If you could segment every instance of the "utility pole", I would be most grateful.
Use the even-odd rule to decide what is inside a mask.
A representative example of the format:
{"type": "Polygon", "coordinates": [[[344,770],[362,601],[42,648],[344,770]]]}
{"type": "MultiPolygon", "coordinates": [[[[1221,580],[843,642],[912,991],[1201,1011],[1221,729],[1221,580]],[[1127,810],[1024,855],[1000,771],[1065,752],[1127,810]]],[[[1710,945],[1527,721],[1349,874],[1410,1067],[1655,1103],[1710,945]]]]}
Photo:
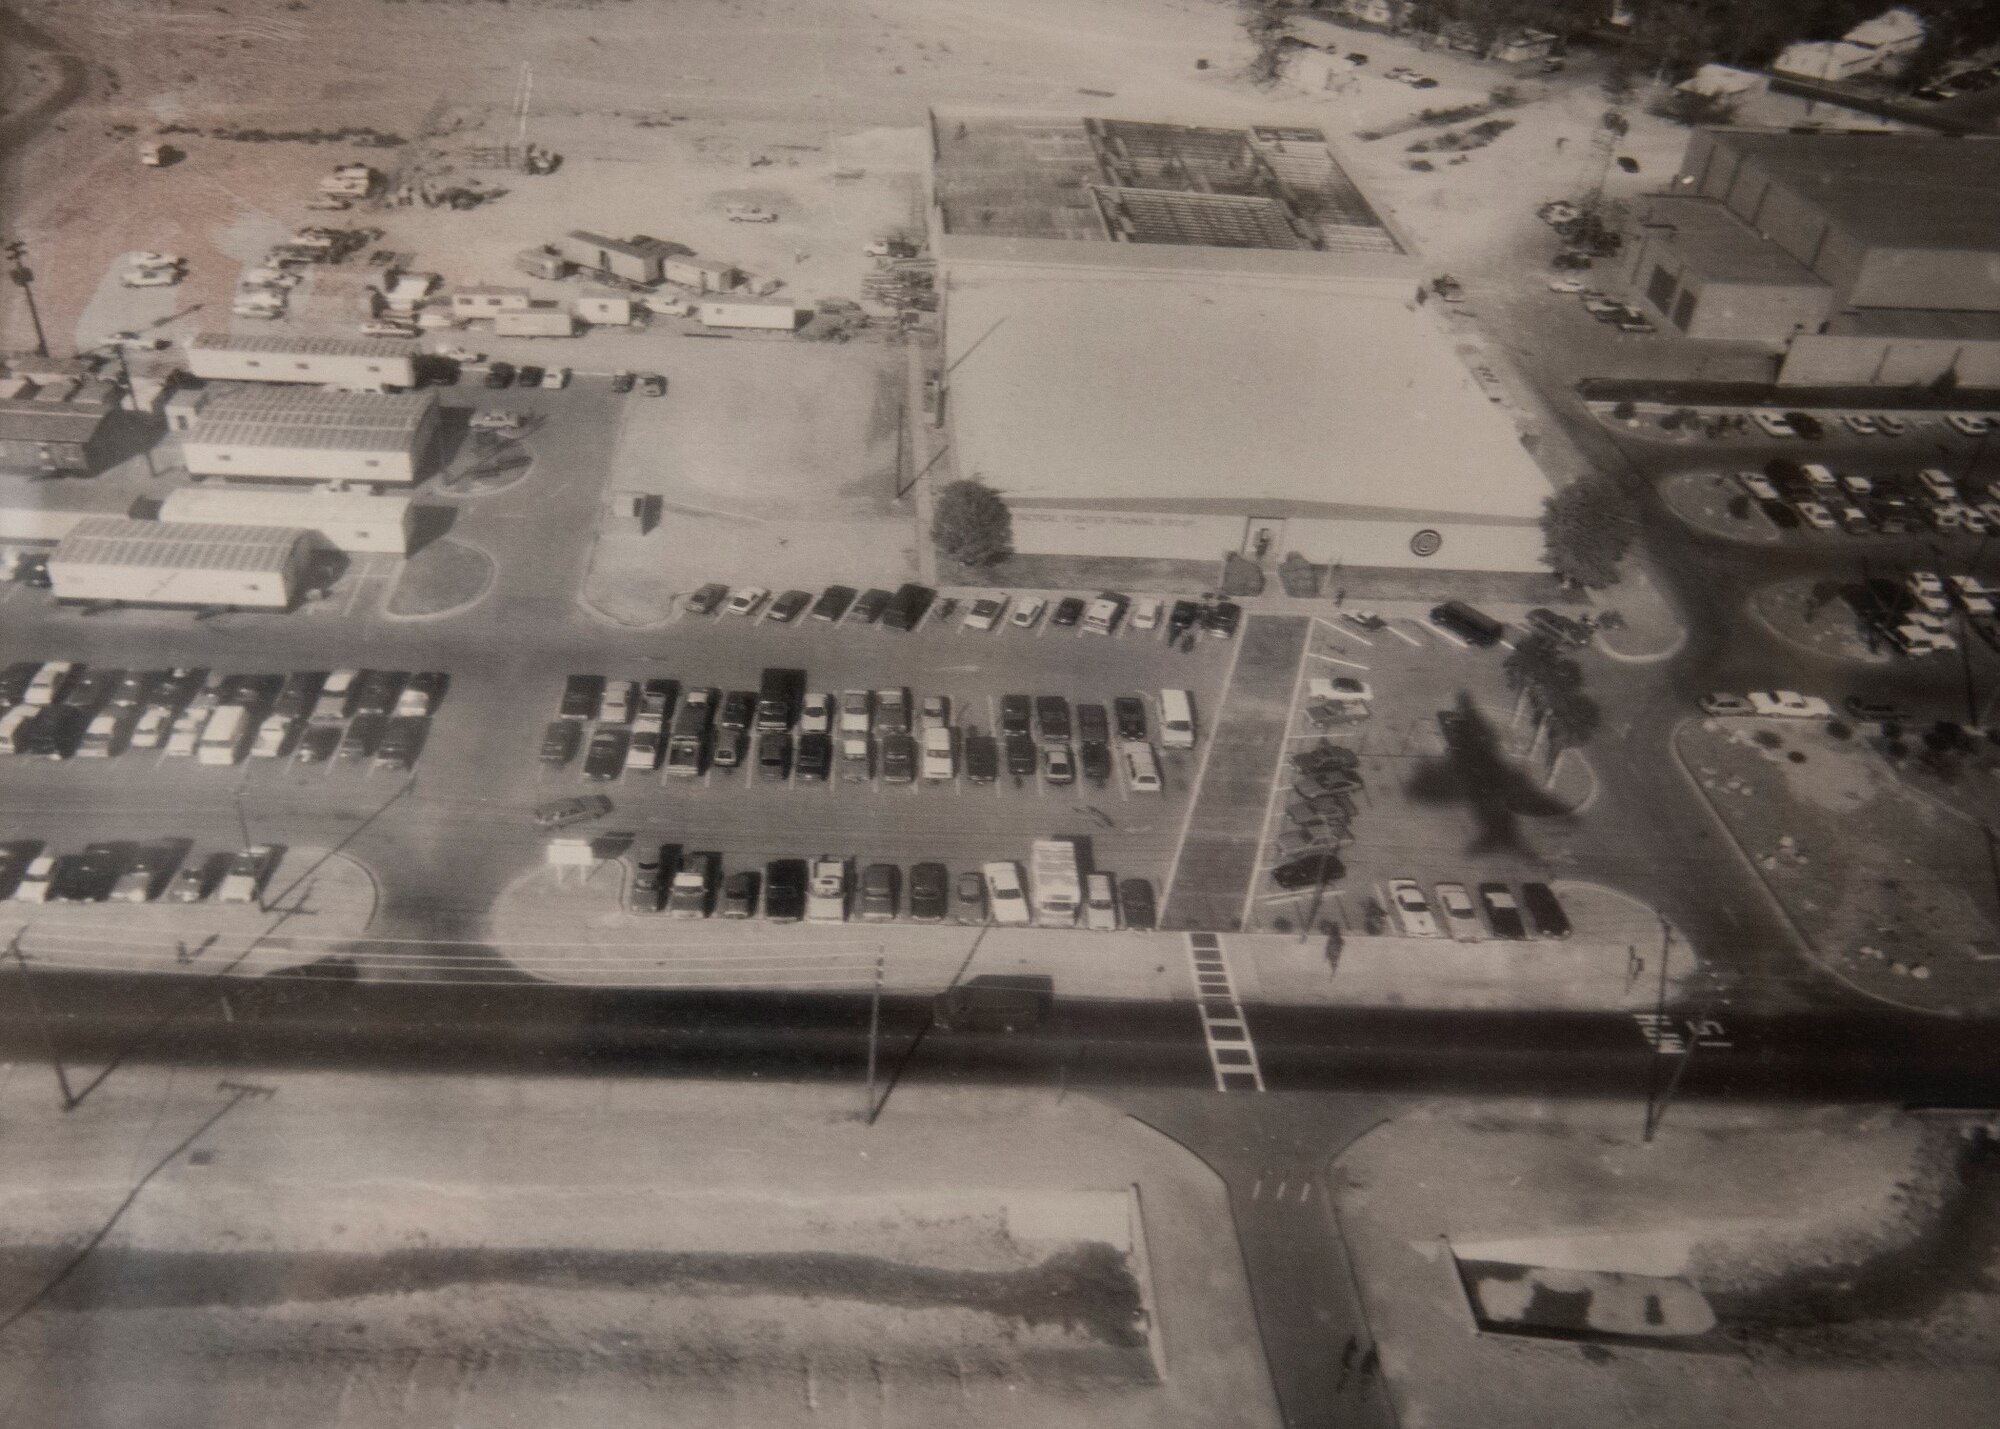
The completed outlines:
{"type": "Polygon", "coordinates": [[[869,1032],[867,1055],[865,1124],[872,1126],[879,1113],[876,1097],[881,994],[884,971],[884,956],[879,946],[871,992],[869,1032]]]}
{"type": "Polygon", "coordinates": [[[5,254],[11,265],[8,274],[10,280],[22,289],[36,336],[36,354],[45,359],[50,356],[46,338],[32,290],[34,274],[25,264],[25,243],[15,240],[6,243],[5,254]]]}
{"type": "Polygon", "coordinates": [[[57,1080],[65,1112],[72,1111],[79,1101],[70,1085],[55,1042],[52,1030],[43,1015],[22,948],[22,941],[27,929],[23,929],[14,935],[8,949],[19,967],[24,991],[32,1016],[40,1033],[57,1080]]]}

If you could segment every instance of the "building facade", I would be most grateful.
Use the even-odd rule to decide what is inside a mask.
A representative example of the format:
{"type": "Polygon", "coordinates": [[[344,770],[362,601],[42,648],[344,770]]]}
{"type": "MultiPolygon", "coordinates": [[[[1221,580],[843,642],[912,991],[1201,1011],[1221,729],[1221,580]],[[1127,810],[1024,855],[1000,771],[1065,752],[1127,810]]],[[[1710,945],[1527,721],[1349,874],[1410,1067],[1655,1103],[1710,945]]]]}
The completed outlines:
{"type": "Polygon", "coordinates": [[[305,489],[265,489],[192,485],[173,490],[162,502],[159,517],[162,522],[209,526],[259,526],[310,530],[325,545],[342,552],[408,555],[415,527],[415,506],[409,496],[305,489]]]}
{"type": "Polygon", "coordinates": [[[198,525],[97,516],[80,521],[56,546],[47,563],[53,591],[57,600],[163,606],[228,607],[283,610],[295,605],[311,570],[316,544],[311,531],[256,525],[198,525]]]}
{"type": "Polygon", "coordinates": [[[437,399],[431,392],[380,394],[277,387],[210,388],[183,440],[183,459],[192,476],[409,486],[424,478],[435,455],[440,420],[437,399]]]}
{"type": "Polygon", "coordinates": [[[360,392],[404,391],[416,386],[413,351],[407,342],[301,336],[203,333],[188,343],[188,368],[194,376],[205,380],[332,385],[360,392]]]}

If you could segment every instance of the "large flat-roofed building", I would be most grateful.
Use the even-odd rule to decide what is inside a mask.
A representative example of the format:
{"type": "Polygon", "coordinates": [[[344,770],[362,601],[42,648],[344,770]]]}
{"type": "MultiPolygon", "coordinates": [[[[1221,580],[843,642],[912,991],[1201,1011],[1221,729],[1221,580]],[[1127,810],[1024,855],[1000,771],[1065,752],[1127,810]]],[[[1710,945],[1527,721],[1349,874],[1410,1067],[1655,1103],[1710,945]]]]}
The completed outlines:
{"type": "Polygon", "coordinates": [[[310,530],[256,525],[199,525],[96,516],[79,521],[56,546],[47,563],[54,596],[65,601],[110,601],[147,605],[288,609],[294,604],[311,567],[317,543],[310,530]]]}
{"type": "Polygon", "coordinates": [[[2000,139],[1882,131],[1820,132],[1726,128],[1695,131],[1669,192],[1645,203],[1628,271],[1631,288],[1677,329],[1690,335],[1790,344],[1784,380],[1844,383],[1930,381],[1950,370],[1963,386],[2000,382],[2000,348],[1982,352],[1982,344],[2000,342],[2000,139]],[[1922,362],[1899,360],[1899,344],[1939,342],[1922,362]]]}
{"type": "Polygon", "coordinates": [[[324,384],[362,391],[406,390],[415,386],[415,351],[408,342],[385,339],[351,339],[282,334],[230,334],[202,333],[188,344],[188,366],[194,376],[207,380],[324,384]]]}
{"type": "Polygon", "coordinates": [[[198,476],[359,482],[408,486],[423,478],[436,443],[439,420],[437,398],[429,391],[389,394],[246,385],[212,388],[194,418],[193,427],[184,438],[184,460],[190,473],[198,476]]]}
{"type": "Polygon", "coordinates": [[[999,490],[1012,512],[1015,549],[1021,553],[1216,561],[1232,551],[1274,561],[1293,551],[1318,564],[1525,572],[1541,570],[1540,510],[1550,488],[1505,415],[1487,399],[1431,315],[1416,302],[1422,271],[1407,239],[1369,203],[1315,129],[1230,129],[951,113],[933,116],[937,201],[932,221],[944,292],[946,403],[958,472],[999,490]]]}

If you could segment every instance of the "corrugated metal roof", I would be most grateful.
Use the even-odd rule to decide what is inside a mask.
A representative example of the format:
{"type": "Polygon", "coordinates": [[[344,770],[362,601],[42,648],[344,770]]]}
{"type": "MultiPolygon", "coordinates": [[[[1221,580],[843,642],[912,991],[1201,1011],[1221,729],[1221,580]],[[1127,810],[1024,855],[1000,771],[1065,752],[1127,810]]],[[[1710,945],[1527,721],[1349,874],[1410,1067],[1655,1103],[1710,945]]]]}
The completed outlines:
{"type": "Polygon", "coordinates": [[[304,335],[276,334],[236,334],[204,333],[196,336],[188,345],[191,352],[200,351],[393,358],[410,358],[415,354],[406,342],[377,339],[357,339],[304,335]]]}
{"type": "Polygon", "coordinates": [[[435,394],[428,392],[385,394],[345,392],[302,387],[262,384],[219,390],[200,415],[189,443],[204,446],[286,447],[304,449],[405,452],[410,449],[428,413],[436,404],[435,394]]]}
{"type": "Polygon", "coordinates": [[[313,536],[304,528],[248,525],[217,525],[140,521],[117,517],[91,517],[81,522],[55,547],[50,564],[112,566],[127,568],[283,572],[299,543],[313,536]]]}

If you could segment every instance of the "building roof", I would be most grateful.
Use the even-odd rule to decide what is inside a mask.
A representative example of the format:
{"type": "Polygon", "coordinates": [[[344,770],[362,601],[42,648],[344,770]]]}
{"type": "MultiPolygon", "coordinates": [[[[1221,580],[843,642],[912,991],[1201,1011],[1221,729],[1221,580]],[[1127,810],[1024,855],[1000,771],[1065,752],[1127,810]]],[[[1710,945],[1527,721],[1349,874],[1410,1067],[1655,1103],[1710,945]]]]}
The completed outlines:
{"type": "Polygon", "coordinates": [[[565,237],[608,251],[645,259],[655,259],[661,257],[664,250],[670,247],[659,240],[643,237],[628,240],[618,239],[583,230],[571,230],[565,237]]]}
{"type": "Polygon", "coordinates": [[[417,355],[406,342],[378,339],[354,339],[296,334],[201,333],[188,344],[190,351],[289,354],[304,356],[343,356],[408,359],[417,355]]]}
{"type": "Polygon", "coordinates": [[[1008,495],[1038,503],[1235,510],[1278,508],[1329,515],[1451,514],[1505,525],[1534,522],[1550,489],[1507,418],[1487,399],[1428,314],[1411,310],[1409,296],[1364,283],[1255,277],[954,265],[948,276],[946,341],[958,469],[1008,495]]]}
{"type": "Polygon", "coordinates": [[[184,521],[319,529],[330,523],[369,521],[402,522],[413,501],[408,495],[376,495],[358,491],[335,492],[293,488],[269,489],[242,486],[187,485],[168,493],[160,505],[161,522],[184,521]]]}
{"type": "Polygon", "coordinates": [[[1683,256],[1704,282],[1753,286],[1792,286],[1824,289],[1829,286],[1796,259],[1731,213],[1719,200],[1693,196],[1655,196],[1647,199],[1639,221],[1642,228],[1666,247],[1683,256]]]}
{"type": "Polygon", "coordinates": [[[734,272],[736,265],[730,261],[689,254],[671,255],[667,260],[677,265],[717,274],[734,272]]]}
{"type": "Polygon", "coordinates": [[[1867,131],[1796,133],[1788,131],[1728,128],[1709,131],[1718,147],[1733,151],[1785,189],[1821,210],[1835,227],[1868,246],[2000,251],[2000,137],[1939,135],[1913,132],[1867,131]]]}
{"type": "Polygon", "coordinates": [[[436,396],[428,391],[389,394],[331,391],[317,388],[259,384],[243,384],[211,389],[214,394],[202,409],[189,441],[206,446],[224,445],[402,453],[412,450],[426,417],[436,405],[436,396]]]}
{"type": "Polygon", "coordinates": [[[255,525],[215,525],[134,520],[121,517],[94,516],[81,521],[56,545],[50,564],[134,567],[168,570],[285,571],[297,546],[313,534],[306,529],[255,525]]]}
{"type": "Polygon", "coordinates": [[[81,396],[62,401],[40,401],[33,397],[0,400],[0,440],[43,443],[87,443],[113,410],[108,401],[81,396]]]}

